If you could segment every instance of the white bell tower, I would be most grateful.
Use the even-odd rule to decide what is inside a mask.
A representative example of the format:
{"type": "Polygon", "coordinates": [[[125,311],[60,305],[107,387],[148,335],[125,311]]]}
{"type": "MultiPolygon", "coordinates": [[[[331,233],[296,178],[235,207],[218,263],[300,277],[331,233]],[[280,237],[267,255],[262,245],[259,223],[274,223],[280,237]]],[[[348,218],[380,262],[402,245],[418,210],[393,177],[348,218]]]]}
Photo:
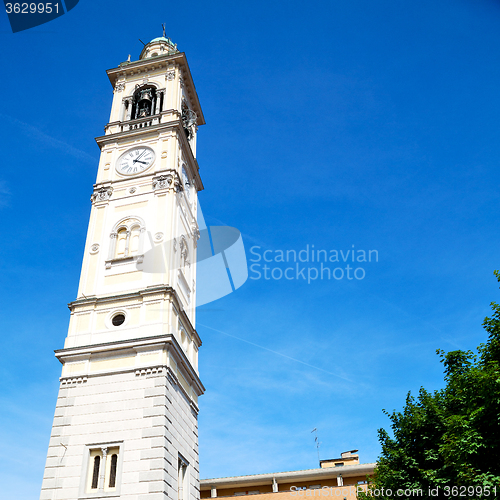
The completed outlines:
{"type": "Polygon", "coordinates": [[[55,353],[62,365],[62,374],[40,498],[58,500],[114,498],[133,500],[198,500],[199,496],[197,402],[204,389],[198,375],[197,360],[201,341],[195,329],[197,220],[197,192],[203,189],[196,159],[197,127],[205,123],[186,58],[169,39],[163,36],[145,45],[138,61],[128,61],[107,72],[114,91],[110,120],[103,136],[96,139],[101,151],[96,183],[91,199],[92,205],[77,299],[69,304],[71,314],[68,334],[63,348],[55,353]]]}

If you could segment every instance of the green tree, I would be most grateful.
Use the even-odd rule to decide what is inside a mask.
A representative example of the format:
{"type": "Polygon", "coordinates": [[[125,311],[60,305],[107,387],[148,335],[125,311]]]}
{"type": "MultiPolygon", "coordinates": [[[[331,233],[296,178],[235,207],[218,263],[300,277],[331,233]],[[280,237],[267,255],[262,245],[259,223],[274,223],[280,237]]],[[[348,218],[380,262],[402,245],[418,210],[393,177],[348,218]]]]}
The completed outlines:
{"type": "MultiPolygon", "coordinates": [[[[431,393],[421,388],[417,397],[408,394],[403,411],[389,413],[384,410],[391,422],[392,436],[383,429],[378,430],[382,451],[367,494],[359,494],[359,498],[454,498],[485,499],[500,498],[500,304],[491,303],[493,315],[484,319],[483,326],[488,334],[487,342],[478,347],[477,352],[456,350],[449,352],[437,351],[444,366],[445,388],[431,393]],[[422,496],[415,496],[418,490],[422,491],[422,496]]],[[[500,271],[494,272],[500,283],[500,271]]]]}

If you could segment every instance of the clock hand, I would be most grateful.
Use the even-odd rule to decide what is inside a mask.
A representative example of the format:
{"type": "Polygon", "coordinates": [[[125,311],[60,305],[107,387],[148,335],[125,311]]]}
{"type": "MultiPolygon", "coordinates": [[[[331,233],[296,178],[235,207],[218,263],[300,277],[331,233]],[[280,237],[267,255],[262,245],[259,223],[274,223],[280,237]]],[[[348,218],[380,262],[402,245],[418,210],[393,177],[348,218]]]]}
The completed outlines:
{"type": "Polygon", "coordinates": [[[141,158],[146,152],[146,150],[145,150],[132,162],[134,163],[138,161],[140,157],[141,158]]]}
{"type": "Polygon", "coordinates": [[[147,164],[147,162],[139,161],[140,160],[135,160],[134,163],[136,162],[144,164],[147,164]]]}

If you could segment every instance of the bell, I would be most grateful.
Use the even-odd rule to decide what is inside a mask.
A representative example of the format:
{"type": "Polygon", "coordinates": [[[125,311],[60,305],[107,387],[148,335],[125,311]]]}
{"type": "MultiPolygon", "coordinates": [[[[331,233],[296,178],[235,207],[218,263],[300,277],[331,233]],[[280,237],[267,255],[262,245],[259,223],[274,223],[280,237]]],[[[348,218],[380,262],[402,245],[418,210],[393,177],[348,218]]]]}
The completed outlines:
{"type": "Polygon", "coordinates": [[[146,90],[141,91],[140,95],[139,102],[144,101],[152,101],[152,94],[150,89],[146,89],[146,90]]]}

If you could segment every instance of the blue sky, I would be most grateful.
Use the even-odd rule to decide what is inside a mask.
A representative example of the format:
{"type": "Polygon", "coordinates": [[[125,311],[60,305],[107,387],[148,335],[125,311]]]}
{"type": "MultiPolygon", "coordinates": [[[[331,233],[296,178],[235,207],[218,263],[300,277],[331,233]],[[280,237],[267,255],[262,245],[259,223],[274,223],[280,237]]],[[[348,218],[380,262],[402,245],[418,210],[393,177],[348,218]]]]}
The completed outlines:
{"type": "Polygon", "coordinates": [[[0,470],[1,498],[38,499],[61,369],[52,351],[63,346],[69,315],[66,304],[75,298],[99,153],[94,137],[101,135],[109,117],[112,90],[105,72],[127,58],[138,59],[143,42],[160,35],[163,21],[169,35],[187,55],[207,123],[198,134],[198,159],[205,190],[199,196],[208,224],[235,226],[241,231],[249,259],[252,245],[264,250],[302,250],[308,246],[326,250],[377,249],[379,261],[363,264],[367,276],[361,280],[248,280],[237,292],[199,309],[197,329],[204,343],[200,355],[200,373],[208,392],[200,399],[199,435],[201,477],[213,477],[317,467],[313,428],[318,427],[321,459],[336,457],[343,451],[359,447],[362,462],[375,461],[379,452],[376,429],[390,424],[381,409],[401,409],[408,390],[442,388],[442,369],[434,350],[472,349],[486,338],[480,324],[499,295],[493,270],[499,268],[498,196],[500,145],[500,2],[491,0],[378,1],[268,2],[99,2],[82,0],[71,12],[43,26],[12,35],[5,14],[0,15],[1,81],[0,131],[3,145],[0,174],[1,258],[0,470]]]}

